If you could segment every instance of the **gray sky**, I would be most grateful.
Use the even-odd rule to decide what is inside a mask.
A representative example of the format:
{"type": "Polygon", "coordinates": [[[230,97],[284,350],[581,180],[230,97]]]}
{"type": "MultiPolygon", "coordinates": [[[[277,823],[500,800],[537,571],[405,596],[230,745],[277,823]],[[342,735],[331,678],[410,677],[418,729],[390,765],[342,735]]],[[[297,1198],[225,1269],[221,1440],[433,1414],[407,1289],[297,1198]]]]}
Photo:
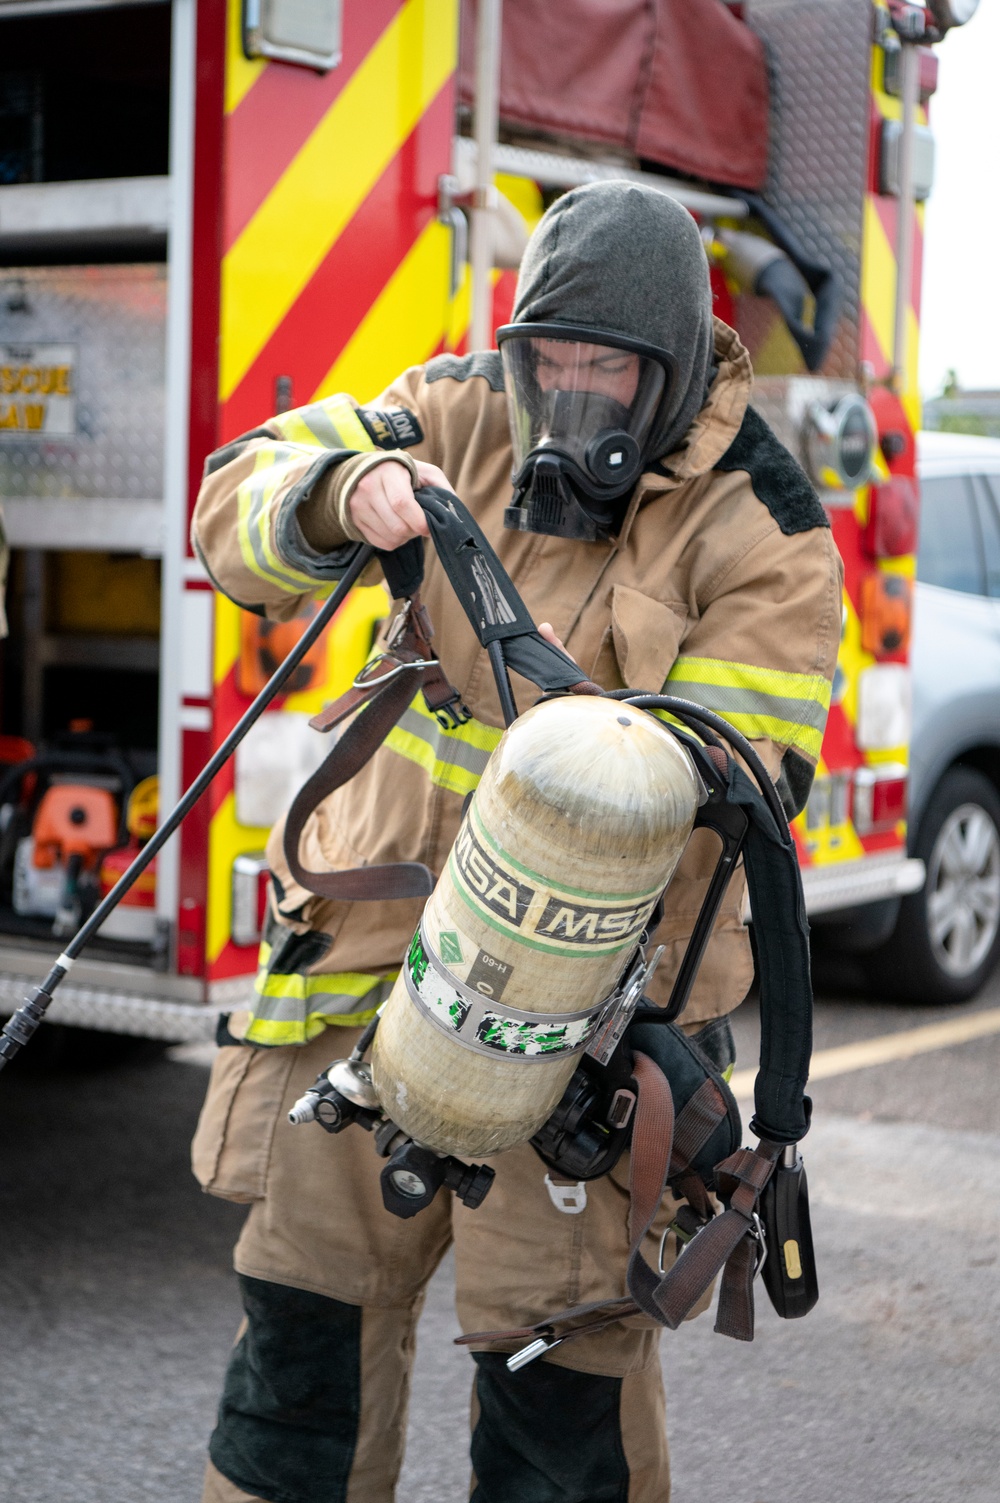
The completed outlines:
{"type": "Polygon", "coordinates": [[[995,0],[981,0],[979,9],[967,26],[950,31],[937,49],[940,63],[939,88],[931,103],[931,122],[937,145],[935,184],[926,209],[920,374],[921,390],[926,397],[938,393],[948,368],[954,368],[964,388],[1000,388],[1000,106],[998,84],[1000,69],[1000,4],[995,0]]]}

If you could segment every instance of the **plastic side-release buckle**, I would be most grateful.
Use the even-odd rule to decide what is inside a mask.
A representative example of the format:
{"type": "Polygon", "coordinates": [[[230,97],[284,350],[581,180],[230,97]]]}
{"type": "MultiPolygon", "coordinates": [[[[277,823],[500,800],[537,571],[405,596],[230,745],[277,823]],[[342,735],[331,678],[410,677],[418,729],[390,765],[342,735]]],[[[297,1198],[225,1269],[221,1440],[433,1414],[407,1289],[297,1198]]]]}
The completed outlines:
{"type": "MultiPolygon", "coordinates": [[[[427,704],[442,730],[455,731],[472,718],[472,713],[455,692],[454,697],[445,703],[437,706],[427,704]]],[[[425,692],[425,703],[428,697],[425,692]]]]}
{"type": "Polygon", "coordinates": [[[585,1181],[574,1184],[558,1184],[553,1182],[547,1172],[544,1177],[544,1182],[551,1200],[556,1209],[563,1213],[573,1215],[579,1214],[585,1210],[587,1203],[587,1193],[585,1181]]]}

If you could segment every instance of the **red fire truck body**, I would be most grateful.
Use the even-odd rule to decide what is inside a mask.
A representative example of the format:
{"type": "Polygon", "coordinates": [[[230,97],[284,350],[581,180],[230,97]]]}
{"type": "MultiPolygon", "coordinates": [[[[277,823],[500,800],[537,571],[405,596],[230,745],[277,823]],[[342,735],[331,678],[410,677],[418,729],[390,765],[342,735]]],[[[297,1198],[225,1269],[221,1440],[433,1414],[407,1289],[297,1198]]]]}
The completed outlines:
{"type": "MultiPolygon", "coordinates": [[[[909,614],[917,506],[915,449],[922,200],[929,188],[927,108],[935,56],[912,32],[919,8],[868,0],[778,0],[543,7],[493,0],[346,0],[296,8],[275,0],[181,0],[97,5],[1,0],[0,41],[13,70],[0,106],[13,145],[0,162],[0,487],[14,559],[0,714],[0,757],[8,763],[0,837],[0,1005],[10,1009],[60,946],[58,880],[40,876],[36,782],[108,789],[126,842],[130,786],[155,773],[161,809],[169,807],[224,738],[298,631],[248,618],[217,593],[189,549],[188,525],[206,454],[280,411],[342,391],[369,400],[401,369],[443,351],[488,345],[511,308],[518,256],[545,203],[572,184],[628,174],[684,202],[702,226],[719,316],[736,326],[755,361],[755,405],[813,473],[846,565],[843,642],[817,782],[796,831],[810,911],[826,914],[914,890],[923,871],[905,850],[909,614]],[[73,70],[98,80],[99,121],[78,112],[75,143],[63,122],[73,70]],[[110,150],[105,115],[134,108],[110,150]]],[[[263,720],[157,864],[155,887],[62,988],[52,1016],[90,1026],[178,1039],[209,1036],[213,1011],[244,997],[256,961],[266,829],[327,747],[305,723],[355,672],[387,607],[381,590],[357,591],[289,694],[263,720]]],[[[733,715],[742,731],[767,734],[752,716],[733,715]]],[[[104,854],[95,848],[88,880],[98,882],[104,854]]]]}

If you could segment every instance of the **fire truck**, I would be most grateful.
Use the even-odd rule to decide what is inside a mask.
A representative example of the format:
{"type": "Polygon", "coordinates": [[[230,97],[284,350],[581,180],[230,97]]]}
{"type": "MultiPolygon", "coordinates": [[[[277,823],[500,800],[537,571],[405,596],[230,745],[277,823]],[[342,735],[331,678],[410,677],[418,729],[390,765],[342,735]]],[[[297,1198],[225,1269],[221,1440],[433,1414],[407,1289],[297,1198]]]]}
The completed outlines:
{"type": "MultiPolygon", "coordinates": [[[[927,111],[936,80],[936,41],[975,8],[971,0],[747,0],[559,0],[364,0],[0,0],[0,489],[11,556],[0,686],[0,1009],[10,1011],[229,731],[305,623],[264,623],[218,595],[189,547],[189,520],[206,454],[279,412],[343,391],[368,401],[399,371],[441,352],[489,347],[511,308],[519,254],[546,205],[573,185],[624,176],[679,199],[700,223],[719,316],[737,329],[755,363],[755,405],[813,476],[846,567],[840,658],[815,789],[795,827],[809,911],[823,920],[916,890],[924,868],[906,855],[909,623],[918,505],[915,460],[921,225],[934,163],[927,111]]],[[[246,997],[255,963],[266,876],[262,852],[267,829],[326,750],[307,720],[352,679],[388,606],[381,589],[359,589],[200,805],[62,987],[50,1017],[93,1029],[179,1040],[211,1037],[215,1012],[246,997]]],[[[768,729],[728,706],[734,723],[751,737],[768,729]]]]}

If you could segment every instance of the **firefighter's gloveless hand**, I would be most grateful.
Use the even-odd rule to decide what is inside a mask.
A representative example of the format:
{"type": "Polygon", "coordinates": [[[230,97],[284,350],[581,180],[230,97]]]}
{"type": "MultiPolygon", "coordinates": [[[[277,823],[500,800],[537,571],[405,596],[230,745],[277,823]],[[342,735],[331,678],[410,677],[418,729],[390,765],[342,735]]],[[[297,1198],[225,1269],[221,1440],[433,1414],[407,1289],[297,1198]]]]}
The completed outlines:
{"type": "MultiPolygon", "coordinates": [[[[414,498],[414,487],[408,470],[404,465],[391,462],[382,463],[364,475],[358,483],[348,503],[353,522],[367,542],[384,551],[394,550],[416,536],[429,536],[429,530],[425,514],[414,498]]],[[[421,483],[441,487],[453,492],[453,487],[440,469],[432,464],[417,460],[415,466],[421,483]]]]}
{"type": "MultiPolygon", "coordinates": [[[[361,478],[348,504],[353,522],[368,543],[383,550],[394,550],[415,536],[430,536],[425,514],[415,499],[410,474],[406,466],[390,462],[380,464],[361,478]]],[[[420,482],[455,490],[444,474],[437,466],[417,460],[415,464],[420,482]]],[[[541,636],[565,652],[565,646],[547,621],[538,625],[541,636]]]]}

